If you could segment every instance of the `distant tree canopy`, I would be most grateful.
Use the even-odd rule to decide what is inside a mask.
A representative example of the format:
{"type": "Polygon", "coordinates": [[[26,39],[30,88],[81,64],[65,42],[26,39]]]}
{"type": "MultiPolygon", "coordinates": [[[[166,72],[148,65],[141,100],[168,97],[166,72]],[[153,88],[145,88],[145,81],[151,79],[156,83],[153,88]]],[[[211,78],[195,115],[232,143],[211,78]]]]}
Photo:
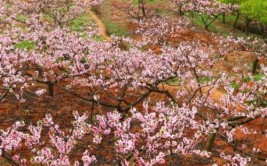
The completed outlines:
{"type": "Polygon", "coordinates": [[[265,0],[242,0],[240,6],[240,10],[242,14],[248,17],[249,17],[254,20],[258,21],[262,23],[267,23],[267,1],[265,0]]]}
{"type": "Polygon", "coordinates": [[[267,24],[267,1],[265,0],[220,0],[221,2],[231,4],[235,4],[239,5],[239,10],[241,14],[247,17],[256,21],[261,21],[259,22],[267,24]]]}
{"type": "MultiPolygon", "coordinates": [[[[241,16],[246,25],[246,30],[247,32],[249,28],[249,24],[252,22],[256,22],[264,26],[266,26],[267,24],[267,1],[265,0],[218,0],[221,2],[228,4],[236,4],[238,5],[237,16],[237,21],[239,17],[240,14],[241,16]]],[[[234,29],[236,25],[236,23],[235,22],[234,29]]]]}

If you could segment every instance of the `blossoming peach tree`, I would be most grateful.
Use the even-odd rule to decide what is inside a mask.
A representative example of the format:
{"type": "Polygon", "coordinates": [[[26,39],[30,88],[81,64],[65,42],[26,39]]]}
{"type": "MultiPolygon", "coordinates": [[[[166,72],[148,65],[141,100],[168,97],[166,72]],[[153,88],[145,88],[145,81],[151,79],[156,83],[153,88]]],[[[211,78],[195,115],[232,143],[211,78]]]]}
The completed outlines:
{"type": "Polygon", "coordinates": [[[180,15],[181,15],[185,12],[191,12],[192,16],[194,16],[194,13],[198,13],[197,14],[200,18],[206,30],[208,30],[208,29],[217,18],[221,15],[223,15],[225,18],[225,14],[230,13],[238,8],[238,5],[234,4],[221,3],[220,1],[214,0],[191,0],[187,1],[181,0],[171,0],[171,1],[174,5],[174,7],[178,7],[180,15]]]}
{"type": "MultiPolygon", "coordinates": [[[[66,26],[60,26],[65,22],[53,23],[42,22],[39,17],[32,15],[23,22],[24,26],[4,29],[0,36],[0,50],[1,100],[5,99],[7,92],[12,92],[22,101],[24,89],[40,82],[48,85],[49,95],[54,96],[54,85],[79,98],[97,105],[105,110],[104,114],[95,113],[90,115],[73,112],[73,120],[68,128],[64,128],[58,125],[49,113],[43,119],[28,125],[23,122],[17,122],[5,129],[1,129],[0,142],[0,156],[12,165],[28,165],[33,163],[43,165],[55,166],[64,165],[116,164],[123,165],[149,165],[164,164],[171,160],[179,160],[181,156],[199,156],[208,160],[213,164],[217,164],[213,157],[218,157],[233,165],[245,165],[257,159],[265,161],[264,152],[260,153],[259,147],[248,146],[244,143],[240,144],[235,132],[240,131],[246,135],[260,134],[265,136],[264,123],[266,115],[266,67],[262,64],[260,70],[262,74],[260,78],[255,78],[252,73],[247,73],[248,77],[244,78],[242,73],[234,75],[221,71],[214,70],[214,65],[223,58],[213,59],[210,55],[215,53],[214,48],[195,42],[184,42],[176,46],[162,45],[160,54],[156,54],[152,51],[143,49],[144,43],[135,42],[130,39],[122,39],[133,44],[124,50],[120,48],[115,37],[113,41],[103,42],[98,42],[92,39],[96,32],[95,27],[91,26],[87,29],[86,34],[72,31],[66,26]],[[257,119],[262,119],[261,130],[245,126],[257,119]],[[219,147],[218,141],[222,141],[227,146],[232,148],[231,152],[219,147]],[[153,98],[155,94],[163,96],[161,101],[157,101],[153,98]],[[104,156],[98,150],[104,147],[107,151],[104,156]],[[61,84],[62,79],[68,79],[68,84],[61,84]],[[213,96],[214,91],[220,91],[220,96],[213,96]],[[79,156],[74,156],[74,151],[82,152],[79,156]],[[86,94],[79,91],[82,87],[86,94]],[[84,142],[82,150],[80,144],[84,142]]],[[[64,18],[64,14],[59,16],[50,10],[54,3],[47,4],[43,1],[22,1],[19,7],[30,8],[32,4],[40,3],[40,9],[53,14],[57,21],[64,18]]],[[[18,24],[17,18],[13,15],[6,15],[7,10],[0,8],[1,18],[6,18],[7,27],[18,24]]],[[[36,91],[41,95],[42,91],[36,91]]]]}

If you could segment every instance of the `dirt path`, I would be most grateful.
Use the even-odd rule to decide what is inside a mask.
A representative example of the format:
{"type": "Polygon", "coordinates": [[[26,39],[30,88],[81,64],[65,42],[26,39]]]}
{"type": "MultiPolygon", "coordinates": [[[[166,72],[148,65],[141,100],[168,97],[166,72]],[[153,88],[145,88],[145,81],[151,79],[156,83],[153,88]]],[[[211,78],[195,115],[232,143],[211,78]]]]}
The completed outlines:
{"type": "Polygon", "coordinates": [[[89,15],[95,22],[97,25],[99,29],[99,35],[100,35],[106,40],[111,40],[111,39],[110,37],[107,29],[103,22],[101,21],[97,15],[93,12],[91,11],[93,10],[89,9],[85,11],[89,14],[89,15]]]}

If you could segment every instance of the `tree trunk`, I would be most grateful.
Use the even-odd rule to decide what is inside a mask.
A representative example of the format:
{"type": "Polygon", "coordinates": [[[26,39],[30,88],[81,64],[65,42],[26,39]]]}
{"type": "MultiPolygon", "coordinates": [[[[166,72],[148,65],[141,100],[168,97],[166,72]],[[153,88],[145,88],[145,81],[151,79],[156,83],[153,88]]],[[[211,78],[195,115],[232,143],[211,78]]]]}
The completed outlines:
{"type": "Polygon", "coordinates": [[[91,102],[91,108],[90,119],[90,123],[93,124],[93,116],[94,106],[94,102],[91,102]]]}
{"type": "Polygon", "coordinates": [[[222,15],[222,23],[225,24],[226,24],[226,17],[225,19],[226,14],[224,12],[222,15]]]}
{"type": "Polygon", "coordinates": [[[13,161],[15,160],[11,157],[7,155],[6,154],[4,150],[3,149],[2,156],[2,157],[8,161],[8,163],[12,165],[13,166],[19,166],[18,162],[17,164],[16,161],[13,161]]]}
{"type": "Polygon", "coordinates": [[[240,15],[238,12],[233,26],[233,30],[235,30],[237,26],[237,25],[240,15]]]}
{"type": "Polygon", "coordinates": [[[146,16],[145,6],[143,2],[141,5],[141,8],[143,17],[147,17],[146,16]]]}
{"type": "Polygon", "coordinates": [[[248,35],[250,27],[249,24],[250,26],[250,21],[248,20],[246,21],[245,22],[245,31],[246,35],[248,35]]]}
{"type": "Polygon", "coordinates": [[[179,5],[179,14],[180,16],[184,15],[183,11],[182,10],[182,5],[179,5]]]}
{"type": "Polygon", "coordinates": [[[49,96],[53,97],[54,95],[54,83],[50,82],[46,85],[48,85],[48,88],[49,96]]]}
{"type": "Polygon", "coordinates": [[[205,30],[209,31],[207,30],[209,30],[208,27],[209,27],[207,23],[205,26],[205,30]]]}
{"type": "Polygon", "coordinates": [[[207,144],[206,142],[205,149],[207,151],[211,151],[213,147],[215,141],[216,135],[216,133],[211,133],[208,137],[207,144]]]}
{"type": "Polygon", "coordinates": [[[259,60],[258,56],[255,61],[253,63],[252,74],[255,75],[256,74],[259,61],[259,60]]]}
{"type": "Polygon", "coordinates": [[[170,155],[173,155],[173,150],[172,145],[173,147],[172,143],[172,139],[170,139],[170,155]]]}

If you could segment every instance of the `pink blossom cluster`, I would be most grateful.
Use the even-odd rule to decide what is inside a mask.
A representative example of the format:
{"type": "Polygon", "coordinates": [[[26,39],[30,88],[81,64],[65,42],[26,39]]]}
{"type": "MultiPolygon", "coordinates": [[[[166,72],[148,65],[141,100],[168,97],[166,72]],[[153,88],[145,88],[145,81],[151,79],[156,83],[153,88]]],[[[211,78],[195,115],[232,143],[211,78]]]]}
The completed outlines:
{"type": "MultiPolygon", "coordinates": [[[[120,113],[116,111],[110,112],[105,115],[97,115],[95,124],[87,124],[87,115],[80,115],[74,111],[74,120],[72,123],[72,127],[63,129],[54,122],[51,115],[47,114],[46,117],[35,126],[31,125],[28,128],[29,132],[20,129],[25,125],[20,122],[16,122],[13,126],[3,131],[0,138],[1,152],[1,156],[6,159],[12,154],[12,162],[22,165],[26,165],[32,162],[47,165],[78,165],[83,162],[86,166],[96,162],[99,154],[91,155],[96,152],[89,147],[96,147],[106,143],[112,144],[115,148],[108,154],[113,156],[115,160],[123,165],[130,165],[133,161],[141,165],[146,165],[165,164],[167,156],[176,154],[185,155],[197,155],[210,158],[213,154],[198,149],[196,145],[202,141],[209,132],[213,123],[215,128],[223,127],[221,129],[227,131],[230,125],[223,126],[222,122],[215,123],[211,122],[207,123],[203,121],[198,120],[198,116],[199,110],[195,107],[190,107],[186,105],[181,106],[173,105],[169,107],[163,102],[157,102],[155,106],[151,108],[148,101],[143,103],[144,113],[139,112],[136,108],[131,109],[131,114],[128,118],[124,119],[120,113]],[[70,158],[71,154],[76,148],[77,143],[90,134],[91,136],[88,145],[89,149],[85,151],[82,155],[81,161],[72,161],[70,158]],[[29,149],[32,160],[20,158],[19,150],[15,154],[10,152],[24,146],[29,149]],[[48,128],[48,133],[49,139],[41,139],[48,135],[43,133],[44,128],[48,128]],[[188,134],[188,131],[193,131],[192,134],[188,134]]],[[[233,163],[240,165],[246,165],[251,159],[243,157],[239,154],[227,155],[222,151],[220,156],[224,159],[228,160],[233,163]]]]}
{"type": "Polygon", "coordinates": [[[139,27],[135,31],[134,33],[137,34],[142,35],[142,39],[143,41],[152,42],[152,44],[159,44],[164,45],[167,40],[166,39],[167,37],[171,37],[174,35],[172,34],[181,33],[185,30],[185,28],[189,27],[190,23],[190,22],[187,18],[174,19],[166,17],[155,17],[150,20],[151,21],[142,20],[138,22],[137,21],[139,27]]]}
{"type": "Polygon", "coordinates": [[[26,14],[30,17],[38,17],[46,15],[52,18],[54,22],[54,24],[59,25],[61,25],[69,22],[69,21],[74,19],[82,14],[92,6],[95,6],[100,4],[105,0],[62,0],[58,1],[50,0],[34,0],[28,1],[21,0],[17,1],[11,1],[13,10],[16,10],[14,17],[18,14],[26,14]]]}

